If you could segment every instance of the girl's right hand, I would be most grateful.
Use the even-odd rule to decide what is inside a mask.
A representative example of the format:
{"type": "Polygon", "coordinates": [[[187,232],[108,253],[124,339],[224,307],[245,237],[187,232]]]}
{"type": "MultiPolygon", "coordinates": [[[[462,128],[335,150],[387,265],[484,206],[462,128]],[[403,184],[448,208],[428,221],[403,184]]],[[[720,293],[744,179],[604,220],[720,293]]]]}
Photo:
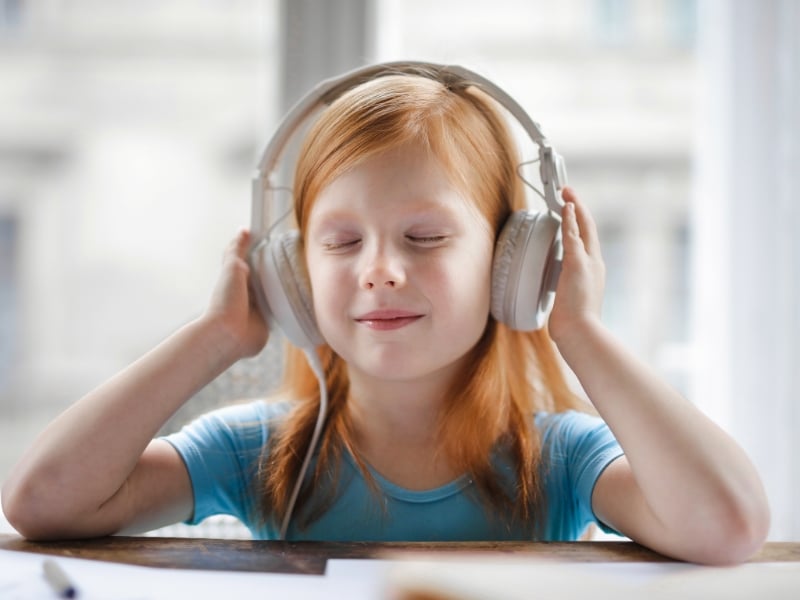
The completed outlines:
{"type": "Polygon", "coordinates": [[[220,324],[229,335],[234,346],[237,359],[257,355],[268,341],[269,330],[259,309],[249,283],[250,267],[246,259],[247,252],[250,245],[250,231],[242,229],[230,243],[225,251],[222,270],[213,292],[205,317],[220,324]]]}

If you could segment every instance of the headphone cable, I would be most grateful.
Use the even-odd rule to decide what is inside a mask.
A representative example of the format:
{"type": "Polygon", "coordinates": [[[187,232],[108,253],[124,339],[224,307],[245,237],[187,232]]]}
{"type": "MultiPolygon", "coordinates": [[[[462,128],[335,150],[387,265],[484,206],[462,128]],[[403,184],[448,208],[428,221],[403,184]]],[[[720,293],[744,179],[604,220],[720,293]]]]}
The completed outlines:
{"type": "Polygon", "coordinates": [[[319,383],[320,395],[320,404],[317,420],[308,449],[294,486],[280,530],[280,540],[285,540],[289,525],[300,490],[323,428],[327,414],[328,396],[323,367],[319,356],[315,350],[309,348],[303,350],[313,372],[316,376],[319,383]]]}

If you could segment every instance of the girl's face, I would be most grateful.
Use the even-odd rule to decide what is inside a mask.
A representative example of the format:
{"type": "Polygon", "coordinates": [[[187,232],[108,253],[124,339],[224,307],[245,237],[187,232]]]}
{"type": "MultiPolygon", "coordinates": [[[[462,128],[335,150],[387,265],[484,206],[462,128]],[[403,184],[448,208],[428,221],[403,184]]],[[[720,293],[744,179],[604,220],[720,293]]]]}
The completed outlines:
{"type": "Polygon", "coordinates": [[[338,178],[322,190],[309,215],[304,241],[316,317],[321,333],[332,348],[347,362],[352,376],[401,381],[439,375],[450,376],[461,358],[477,343],[485,328],[489,314],[491,269],[494,241],[488,222],[450,182],[442,166],[422,148],[406,147],[371,158],[338,178]]]}

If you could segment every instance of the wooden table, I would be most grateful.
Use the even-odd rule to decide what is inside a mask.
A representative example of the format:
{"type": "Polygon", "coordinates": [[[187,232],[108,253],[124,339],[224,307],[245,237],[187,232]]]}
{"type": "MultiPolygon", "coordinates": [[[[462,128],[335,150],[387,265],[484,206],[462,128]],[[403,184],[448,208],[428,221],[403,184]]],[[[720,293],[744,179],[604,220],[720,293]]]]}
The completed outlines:
{"type": "MultiPolygon", "coordinates": [[[[31,542],[14,535],[0,535],[0,549],[82,558],[153,567],[285,573],[324,574],[327,560],[333,558],[375,558],[422,553],[471,555],[478,553],[505,554],[542,558],[547,557],[566,562],[662,562],[671,560],[631,542],[497,542],[379,543],[289,542],[178,538],[132,537],[108,537],[88,540],[45,542],[31,542]]],[[[800,542],[770,542],[748,562],[800,562],[800,542]]]]}

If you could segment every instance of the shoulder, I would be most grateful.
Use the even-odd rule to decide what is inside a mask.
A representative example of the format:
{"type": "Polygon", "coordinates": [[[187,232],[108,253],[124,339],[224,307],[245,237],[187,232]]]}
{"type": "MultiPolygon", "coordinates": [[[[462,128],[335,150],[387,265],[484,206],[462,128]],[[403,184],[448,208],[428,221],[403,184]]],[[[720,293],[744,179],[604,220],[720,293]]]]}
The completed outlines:
{"type": "Polygon", "coordinates": [[[549,454],[549,459],[556,459],[561,456],[568,455],[574,457],[603,450],[615,452],[618,446],[616,439],[607,425],[599,416],[579,411],[570,410],[557,413],[537,413],[534,418],[536,426],[540,432],[543,452],[549,454]]]}
{"type": "Polygon", "coordinates": [[[534,421],[543,438],[547,438],[568,435],[583,435],[602,430],[608,430],[607,425],[599,416],[592,414],[575,410],[569,410],[561,412],[552,413],[544,412],[537,412],[534,416],[534,421]]]}
{"type": "Polygon", "coordinates": [[[176,446],[193,446],[197,448],[216,446],[238,451],[261,448],[269,438],[276,425],[284,419],[291,409],[291,402],[272,402],[257,400],[227,406],[209,412],[199,417],[174,434],[165,438],[176,446]]]}
{"type": "Polygon", "coordinates": [[[577,540],[589,523],[596,522],[591,503],[593,489],[600,475],[606,467],[624,453],[607,424],[598,416],[583,412],[571,410],[557,413],[539,413],[535,415],[535,423],[541,434],[541,471],[547,507],[547,522],[545,539],[558,540],[577,540]]]}
{"type": "Polygon", "coordinates": [[[292,405],[288,401],[275,402],[264,400],[255,400],[229,405],[209,412],[199,417],[198,422],[217,423],[235,427],[244,427],[265,424],[270,424],[281,421],[290,412],[292,405]]]}
{"type": "Polygon", "coordinates": [[[257,513],[257,495],[253,495],[253,485],[258,480],[259,460],[272,432],[290,411],[293,405],[289,402],[276,403],[261,400],[235,404],[211,411],[197,418],[177,432],[163,438],[175,448],[185,464],[191,482],[195,508],[190,523],[196,523],[211,515],[218,514],[227,514],[235,516],[246,523],[250,523],[251,516],[257,513]]]}

